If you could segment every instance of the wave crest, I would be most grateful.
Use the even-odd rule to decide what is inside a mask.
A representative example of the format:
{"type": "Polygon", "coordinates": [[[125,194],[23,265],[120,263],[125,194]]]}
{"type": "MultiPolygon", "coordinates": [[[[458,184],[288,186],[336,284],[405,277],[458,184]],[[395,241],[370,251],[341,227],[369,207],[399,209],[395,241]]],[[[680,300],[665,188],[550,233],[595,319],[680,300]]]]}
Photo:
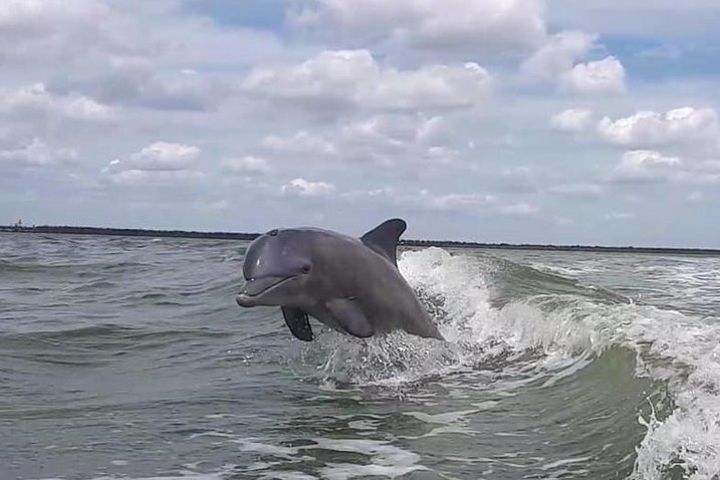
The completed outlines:
{"type": "Polygon", "coordinates": [[[714,479],[720,471],[720,366],[720,328],[679,312],[633,303],[618,294],[583,293],[579,287],[572,292],[566,279],[547,288],[517,289],[515,294],[498,302],[504,286],[527,281],[518,277],[524,270],[507,268],[493,257],[454,255],[437,247],[403,252],[398,267],[436,320],[447,342],[418,338],[399,332],[361,342],[333,332],[322,332],[322,342],[302,347],[303,363],[315,367],[323,381],[335,384],[374,385],[402,387],[434,377],[476,369],[493,369],[522,383],[546,375],[552,380],[575,372],[610,348],[619,347],[634,350],[636,357],[636,375],[666,382],[672,394],[674,408],[669,414],[653,413],[648,419],[638,418],[649,430],[637,450],[637,458],[633,479],[659,479],[671,477],[678,471],[692,479],[714,479]]]}

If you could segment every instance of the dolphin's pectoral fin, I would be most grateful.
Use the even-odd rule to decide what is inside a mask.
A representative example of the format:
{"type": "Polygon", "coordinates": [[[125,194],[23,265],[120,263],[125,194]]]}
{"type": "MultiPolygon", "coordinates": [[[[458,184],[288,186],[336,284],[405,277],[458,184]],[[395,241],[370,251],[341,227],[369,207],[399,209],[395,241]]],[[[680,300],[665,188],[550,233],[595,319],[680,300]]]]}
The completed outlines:
{"type": "Polygon", "coordinates": [[[326,302],[326,306],[336,320],[338,325],[348,333],[355,336],[363,338],[370,337],[375,333],[373,327],[354,299],[348,298],[342,299],[334,299],[326,302]]]}
{"type": "Polygon", "coordinates": [[[287,307],[283,306],[281,309],[286,323],[293,335],[297,338],[304,341],[313,341],[313,333],[309,322],[307,313],[297,308],[287,307]]]}
{"type": "Polygon", "coordinates": [[[390,219],[381,224],[361,237],[361,241],[368,247],[387,258],[397,267],[396,252],[397,245],[400,237],[407,227],[406,222],[401,219],[390,219]]]}

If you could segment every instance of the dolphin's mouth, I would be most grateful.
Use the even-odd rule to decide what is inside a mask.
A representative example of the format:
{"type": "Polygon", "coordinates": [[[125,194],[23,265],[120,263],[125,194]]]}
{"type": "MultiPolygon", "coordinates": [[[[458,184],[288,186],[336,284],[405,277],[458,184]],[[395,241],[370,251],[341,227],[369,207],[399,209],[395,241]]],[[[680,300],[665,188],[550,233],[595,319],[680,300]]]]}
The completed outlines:
{"type": "Polygon", "coordinates": [[[237,296],[237,303],[242,306],[251,303],[254,298],[269,291],[270,290],[292,279],[296,278],[296,275],[286,277],[270,276],[256,279],[252,278],[247,281],[245,287],[237,296]]]}

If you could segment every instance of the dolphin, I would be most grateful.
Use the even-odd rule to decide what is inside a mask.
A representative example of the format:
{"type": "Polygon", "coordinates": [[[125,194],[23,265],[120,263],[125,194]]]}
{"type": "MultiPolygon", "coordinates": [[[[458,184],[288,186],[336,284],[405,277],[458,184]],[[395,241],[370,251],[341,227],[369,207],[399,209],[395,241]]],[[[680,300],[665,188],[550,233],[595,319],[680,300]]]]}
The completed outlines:
{"type": "Polygon", "coordinates": [[[241,307],[268,306],[280,306],[285,322],[294,336],[303,341],[310,341],[314,338],[308,315],[338,331],[358,337],[365,338],[399,329],[414,335],[443,340],[442,336],[411,288],[397,268],[396,251],[399,238],[408,226],[402,219],[389,219],[358,239],[328,230],[311,228],[274,229],[256,238],[247,249],[242,272],[247,283],[235,299],[241,307]]]}

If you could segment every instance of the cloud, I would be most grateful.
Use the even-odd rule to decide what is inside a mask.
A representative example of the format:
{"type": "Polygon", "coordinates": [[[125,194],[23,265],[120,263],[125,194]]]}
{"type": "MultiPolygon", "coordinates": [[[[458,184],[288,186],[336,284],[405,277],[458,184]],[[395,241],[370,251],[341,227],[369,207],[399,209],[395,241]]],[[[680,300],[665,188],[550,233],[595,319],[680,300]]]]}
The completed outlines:
{"type": "Polygon", "coordinates": [[[441,116],[428,117],[423,115],[397,115],[385,114],[373,116],[361,121],[357,121],[344,126],[341,133],[346,142],[356,141],[361,143],[390,146],[397,146],[408,142],[429,145],[436,145],[442,143],[445,138],[446,130],[445,119],[441,116]]]}
{"type": "Polygon", "coordinates": [[[529,50],[542,42],[545,36],[545,24],[543,16],[543,2],[539,0],[510,0],[506,1],[484,0],[398,0],[391,1],[373,0],[320,0],[318,5],[305,8],[291,14],[290,21],[301,26],[322,28],[333,27],[342,31],[365,37],[384,37],[415,49],[454,51],[460,50],[491,54],[529,50]]]}
{"type": "Polygon", "coordinates": [[[428,189],[414,190],[410,188],[403,188],[386,187],[378,189],[350,192],[339,196],[355,200],[361,198],[365,203],[371,201],[386,206],[390,205],[396,208],[413,212],[446,213],[460,213],[474,215],[483,215],[516,216],[532,215],[540,211],[539,207],[531,203],[526,202],[506,203],[496,196],[492,194],[477,192],[462,192],[434,193],[428,189]]]}
{"type": "Polygon", "coordinates": [[[576,60],[586,54],[593,45],[597,36],[578,31],[564,31],[556,34],[550,38],[530,57],[521,64],[520,71],[528,79],[539,81],[548,81],[555,80],[561,75],[571,71],[576,60]]]}
{"type": "Polygon", "coordinates": [[[497,198],[492,195],[476,192],[465,193],[453,192],[437,194],[427,189],[417,189],[402,187],[385,187],[369,190],[359,190],[342,193],[339,197],[354,201],[361,199],[364,205],[369,202],[388,207],[416,212],[446,212],[450,213],[471,212],[487,212],[497,204],[497,198]]]}
{"type": "Polygon", "coordinates": [[[184,170],[191,166],[200,154],[200,149],[196,147],[187,145],[165,142],[155,142],[136,153],[130,156],[129,161],[125,163],[134,169],[150,171],[173,171],[184,170]]]}
{"type": "Polygon", "coordinates": [[[487,207],[496,203],[496,198],[491,195],[476,193],[463,194],[459,193],[453,193],[438,195],[434,195],[424,189],[420,194],[412,200],[424,209],[436,211],[456,211],[469,210],[487,207]]]}
{"type": "MultiPolygon", "coordinates": [[[[687,165],[693,164],[698,167],[701,163],[707,168],[720,154],[720,118],[715,110],[707,107],[699,108],[686,106],[669,110],[663,113],[648,110],[640,111],[628,116],[615,119],[605,116],[597,124],[594,130],[583,127],[582,131],[595,134],[601,140],[609,144],[639,151],[647,151],[663,148],[671,151],[687,160],[687,165]]],[[[573,122],[574,114],[566,111],[553,117],[553,123],[556,127],[566,131],[575,131],[573,122]],[[568,125],[563,124],[567,120],[568,125]]]]}
{"type": "Polygon", "coordinates": [[[253,28],[221,28],[211,19],[204,16],[187,15],[175,0],[119,2],[111,0],[4,0],[0,6],[0,63],[9,62],[30,64],[55,65],[61,69],[70,64],[80,64],[83,70],[91,68],[94,63],[114,57],[143,57],[155,60],[156,66],[173,67],[192,65],[203,66],[233,66],[244,65],[284,52],[281,43],[273,33],[253,28]]]}
{"type": "Polygon", "coordinates": [[[281,191],[283,194],[304,196],[324,196],[329,195],[335,192],[337,188],[333,184],[321,181],[309,181],[302,178],[295,178],[288,183],[282,186],[281,191]]]}
{"type": "Polygon", "coordinates": [[[551,121],[551,125],[554,129],[566,132],[580,132],[588,130],[592,126],[593,120],[593,111],[586,109],[567,109],[552,116],[551,121]]]}
{"type": "Polygon", "coordinates": [[[662,113],[646,110],[613,120],[606,116],[599,121],[594,129],[590,129],[584,121],[576,125],[574,113],[563,112],[553,117],[553,125],[560,130],[593,134],[606,143],[628,149],[607,176],[607,181],[614,183],[649,183],[669,181],[697,183],[714,183],[720,180],[720,120],[715,110],[711,108],[680,107],[662,113]]]}
{"type": "Polygon", "coordinates": [[[115,159],[101,170],[101,174],[116,184],[137,186],[144,185],[171,185],[184,182],[197,180],[205,176],[204,174],[191,168],[201,153],[200,149],[194,146],[159,141],[151,144],[131,155],[125,160],[115,159]]]}
{"type": "Polygon", "coordinates": [[[165,171],[152,171],[136,169],[128,169],[109,174],[110,181],[118,185],[129,186],[175,186],[185,184],[189,182],[194,182],[204,177],[203,173],[197,171],[187,170],[165,171]]]}
{"type": "Polygon", "coordinates": [[[428,65],[415,70],[397,70],[391,67],[381,67],[367,50],[341,50],[323,52],[298,65],[255,67],[242,83],[242,88],[249,93],[262,95],[269,99],[302,108],[320,111],[336,111],[340,109],[354,107],[388,110],[451,109],[475,107],[487,97],[490,86],[490,76],[485,69],[474,63],[466,63],[462,65],[428,65]]]}
{"type": "Polygon", "coordinates": [[[549,187],[547,191],[552,194],[576,198],[599,198],[605,191],[602,185],[591,183],[568,183],[566,184],[562,184],[549,187]]]}
{"type": "Polygon", "coordinates": [[[315,156],[330,156],[335,155],[337,151],[334,145],[323,137],[311,134],[303,130],[301,130],[288,137],[273,135],[266,136],[262,142],[263,146],[276,152],[315,156]]]}
{"type": "Polygon", "coordinates": [[[226,159],[222,162],[224,167],[228,170],[232,172],[250,174],[267,174],[272,172],[272,168],[267,160],[263,158],[252,156],[244,156],[246,157],[234,158],[230,158],[226,159]]]}
{"type": "Polygon", "coordinates": [[[109,66],[103,69],[103,73],[77,82],[78,86],[94,93],[98,98],[107,103],[141,107],[160,110],[206,111],[215,106],[219,96],[227,94],[220,85],[203,75],[191,70],[165,69],[161,74],[152,60],[142,57],[120,57],[116,56],[109,59],[109,66]]]}
{"type": "Polygon", "coordinates": [[[379,114],[341,125],[336,131],[326,135],[312,134],[302,130],[290,136],[269,135],[264,138],[263,145],[274,153],[287,156],[295,160],[301,155],[304,159],[317,160],[330,159],[344,162],[373,163],[385,165],[394,165],[402,163],[416,164],[421,163],[445,164],[452,163],[459,153],[448,145],[448,127],[443,116],[428,116],[420,114],[379,114]]]}
{"type": "Polygon", "coordinates": [[[676,157],[667,157],[656,151],[646,150],[632,150],[624,153],[621,160],[613,169],[610,174],[609,181],[616,183],[644,183],[661,181],[666,179],[677,173],[678,169],[682,165],[682,161],[676,157]]]}
{"type": "Polygon", "coordinates": [[[501,213],[512,215],[531,215],[536,213],[540,210],[539,207],[533,204],[525,202],[521,202],[503,206],[500,210],[501,213]]]}
{"type": "Polygon", "coordinates": [[[43,82],[14,89],[0,89],[0,112],[16,116],[57,116],[75,120],[92,121],[107,121],[116,117],[116,111],[111,107],[100,103],[89,97],[81,95],[62,95],[49,92],[43,82]]]}
{"type": "Polygon", "coordinates": [[[445,119],[439,116],[429,117],[421,115],[376,115],[364,120],[353,122],[342,127],[339,137],[340,143],[337,149],[342,152],[345,158],[369,161],[387,165],[405,161],[412,163],[427,161],[434,163],[448,163],[452,161],[457,152],[447,146],[445,119]]]}
{"type": "Polygon", "coordinates": [[[75,0],[68,2],[61,0],[4,0],[0,10],[0,61],[30,62],[45,61],[61,61],[72,60],[100,50],[119,51],[127,50],[128,41],[114,36],[121,17],[103,2],[88,0],[75,0]]]}
{"type": "Polygon", "coordinates": [[[74,149],[56,148],[51,148],[39,139],[35,138],[28,144],[18,148],[12,149],[0,150],[0,164],[9,164],[21,166],[32,166],[39,167],[50,166],[77,158],[77,153],[74,149]]]}
{"type": "Polygon", "coordinates": [[[274,33],[250,28],[220,28],[212,19],[202,16],[187,15],[175,0],[163,0],[152,2],[117,2],[113,0],[6,0],[0,6],[0,63],[12,67],[16,74],[39,75],[46,80],[52,90],[67,90],[83,92],[106,104],[165,110],[209,111],[236,93],[233,85],[241,69],[260,60],[284,55],[284,48],[274,33]]]}
{"type": "Polygon", "coordinates": [[[651,111],[640,111],[630,116],[613,120],[605,116],[598,124],[597,131],[601,138],[613,144],[631,148],[653,148],[663,146],[682,144],[689,144],[696,150],[710,146],[720,146],[720,124],[717,113],[712,108],[703,108],[683,107],[670,110],[664,113],[659,113],[651,111]]]}
{"type": "Polygon", "coordinates": [[[616,94],[625,92],[625,71],[623,65],[617,58],[609,56],[601,60],[576,63],[577,60],[585,56],[595,45],[598,36],[579,31],[562,31],[550,38],[530,57],[520,65],[521,80],[533,82],[555,82],[561,90],[585,94],[616,94]]]}
{"type": "Polygon", "coordinates": [[[626,89],[625,86],[625,71],[623,65],[617,58],[611,56],[598,61],[577,64],[568,72],[562,75],[561,82],[562,86],[569,90],[581,93],[591,93],[595,94],[604,93],[624,93],[626,89]]]}

